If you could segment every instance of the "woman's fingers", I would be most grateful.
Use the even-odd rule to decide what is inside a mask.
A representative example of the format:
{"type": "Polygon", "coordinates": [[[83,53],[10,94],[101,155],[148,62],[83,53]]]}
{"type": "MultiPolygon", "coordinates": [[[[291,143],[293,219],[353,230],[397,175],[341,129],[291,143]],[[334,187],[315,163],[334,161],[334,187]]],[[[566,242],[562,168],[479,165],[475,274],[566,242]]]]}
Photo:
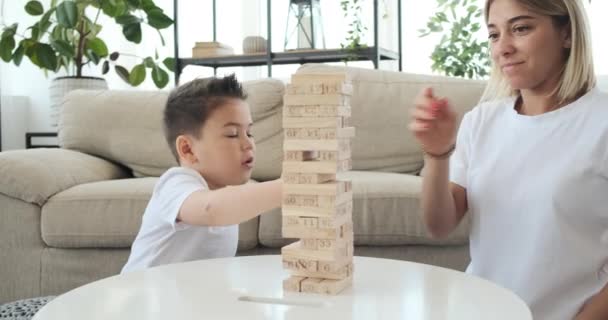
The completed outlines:
{"type": "Polygon", "coordinates": [[[430,130],[432,126],[432,123],[427,121],[414,121],[409,124],[409,128],[412,132],[417,133],[422,133],[430,130]]]}
{"type": "Polygon", "coordinates": [[[432,111],[421,107],[416,107],[418,108],[414,108],[411,112],[411,116],[413,119],[420,120],[435,120],[436,118],[432,111]]]}

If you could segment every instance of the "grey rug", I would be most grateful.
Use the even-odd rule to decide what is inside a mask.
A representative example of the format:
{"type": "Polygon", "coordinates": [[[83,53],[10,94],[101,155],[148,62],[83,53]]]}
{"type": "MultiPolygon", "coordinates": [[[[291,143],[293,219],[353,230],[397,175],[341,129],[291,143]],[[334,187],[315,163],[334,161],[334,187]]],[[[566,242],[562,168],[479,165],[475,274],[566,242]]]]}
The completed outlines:
{"type": "Polygon", "coordinates": [[[0,305],[0,319],[15,320],[29,320],[45,305],[56,296],[46,296],[48,297],[43,297],[20,300],[0,305]]]}

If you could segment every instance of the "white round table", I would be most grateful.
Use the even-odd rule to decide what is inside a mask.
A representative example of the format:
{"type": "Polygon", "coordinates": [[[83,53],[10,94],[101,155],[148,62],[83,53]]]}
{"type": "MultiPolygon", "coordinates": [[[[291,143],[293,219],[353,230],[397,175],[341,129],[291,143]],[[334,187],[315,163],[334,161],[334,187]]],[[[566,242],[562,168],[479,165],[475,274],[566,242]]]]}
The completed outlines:
{"type": "Polygon", "coordinates": [[[354,257],[354,279],[352,287],[335,296],[282,292],[282,281],[288,274],[282,267],[280,255],[269,255],[204,260],[163,266],[111,277],[77,288],[54,299],[37,313],[33,320],[98,319],[102,320],[121,319],[133,320],[138,319],[291,319],[313,320],[332,319],[390,319],[427,320],[435,319],[466,320],[531,320],[532,316],[526,304],[514,294],[485,280],[452,270],[421,264],[395,260],[361,257],[354,257]]]}

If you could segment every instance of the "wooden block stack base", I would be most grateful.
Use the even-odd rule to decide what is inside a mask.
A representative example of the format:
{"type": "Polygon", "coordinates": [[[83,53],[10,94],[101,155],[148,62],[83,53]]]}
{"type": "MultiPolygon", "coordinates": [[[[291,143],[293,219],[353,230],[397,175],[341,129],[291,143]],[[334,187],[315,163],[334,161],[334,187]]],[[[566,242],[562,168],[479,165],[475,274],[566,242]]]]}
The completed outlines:
{"type": "Polygon", "coordinates": [[[289,271],[290,276],[283,280],[283,291],[336,295],[353,284],[353,262],[352,187],[350,181],[336,180],[336,174],[348,170],[352,167],[351,156],[351,140],[355,134],[355,129],[349,126],[351,111],[349,103],[354,88],[344,73],[331,74],[297,74],[292,76],[291,84],[287,88],[284,100],[285,105],[283,122],[284,134],[282,229],[283,236],[287,238],[300,238],[300,240],[281,249],[283,268],[289,271]]]}

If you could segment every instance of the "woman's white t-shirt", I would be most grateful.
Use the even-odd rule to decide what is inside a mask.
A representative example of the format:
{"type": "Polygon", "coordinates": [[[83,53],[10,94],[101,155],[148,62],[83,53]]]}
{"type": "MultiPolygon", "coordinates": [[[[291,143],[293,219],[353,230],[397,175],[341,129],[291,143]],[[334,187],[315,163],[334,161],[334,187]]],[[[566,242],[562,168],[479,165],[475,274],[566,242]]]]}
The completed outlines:
{"type": "Polygon", "coordinates": [[[535,116],[519,115],[514,108],[515,99],[511,98],[482,104],[465,115],[458,133],[456,151],[450,162],[450,181],[466,188],[469,211],[473,222],[470,237],[471,260],[467,272],[487,279],[513,291],[530,306],[535,320],[572,319],[587,299],[597,293],[608,282],[608,94],[594,89],[574,102],[554,111],[535,116]]]}
{"type": "Polygon", "coordinates": [[[238,242],[238,225],[215,227],[189,225],[185,223],[176,221],[180,209],[185,199],[195,191],[208,189],[207,183],[199,173],[192,169],[183,167],[176,167],[170,169],[161,176],[154,189],[153,194],[144,213],[140,230],[131,248],[131,253],[122,273],[160,265],[203,259],[235,256],[238,242]]]}

